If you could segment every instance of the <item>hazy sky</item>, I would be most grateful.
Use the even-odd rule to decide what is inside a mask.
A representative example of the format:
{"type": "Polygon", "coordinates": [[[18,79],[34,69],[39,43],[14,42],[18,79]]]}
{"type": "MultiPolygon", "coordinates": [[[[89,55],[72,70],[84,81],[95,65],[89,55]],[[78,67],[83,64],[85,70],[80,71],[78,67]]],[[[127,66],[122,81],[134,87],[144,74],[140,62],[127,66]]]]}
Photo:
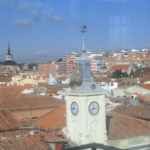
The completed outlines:
{"type": "Polygon", "coordinates": [[[150,48],[150,0],[0,0],[0,59],[4,53],[7,46],[8,40],[10,43],[12,48],[15,53],[15,58],[20,60],[25,59],[31,60],[33,58],[42,59],[50,57],[62,56],[73,49],[79,49],[81,44],[80,37],[81,39],[80,27],[85,24],[88,26],[87,40],[86,41],[87,43],[86,48],[94,50],[100,48],[107,49],[134,48],[150,48]]]}

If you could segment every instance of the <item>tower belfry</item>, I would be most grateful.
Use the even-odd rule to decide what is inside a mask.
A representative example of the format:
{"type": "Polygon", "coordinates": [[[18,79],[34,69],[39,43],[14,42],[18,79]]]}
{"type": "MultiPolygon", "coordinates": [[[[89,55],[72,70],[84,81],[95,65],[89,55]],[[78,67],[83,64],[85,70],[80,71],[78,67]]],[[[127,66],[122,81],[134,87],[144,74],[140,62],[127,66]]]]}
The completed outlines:
{"type": "Polygon", "coordinates": [[[107,144],[106,124],[105,103],[106,99],[105,94],[106,96],[106,91],[104,91],[101,87],[97,85],[94,79],[90,70],[90,65],[88,57],[88,55],[85,50],[85,46],[83,38],[82,40],[82,45],[81,54],[78,60],[80,73],[81,83],[79,87],[79,85],[69,91],[66,92],[66,98],[65,96],[66,104],[66,117],[67,131],[66,135],[70,141],[76,145],[80,145],[85,144],[94,143],[107,144]]]}

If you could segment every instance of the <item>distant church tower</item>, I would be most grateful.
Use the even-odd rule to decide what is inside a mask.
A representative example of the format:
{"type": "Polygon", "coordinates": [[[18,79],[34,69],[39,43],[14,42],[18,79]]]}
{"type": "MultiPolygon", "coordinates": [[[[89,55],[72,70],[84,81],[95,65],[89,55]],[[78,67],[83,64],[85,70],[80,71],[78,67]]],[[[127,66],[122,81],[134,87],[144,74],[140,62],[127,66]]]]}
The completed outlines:
{"type": "Polygon", "coordinates": [[[13,61],[13,57],[11,51],[10,44],[8,42],[8,47],[6,51],[5,57],[5,61],[13,61]]]}
{"type": "MultiPolygon", "coordinates": [[[[106,92],[99,87],[94,81],[94,80],[90,71],[90,66],[86,51],[83,51],[79,59],[80,75],[81,81],[81,85],[71,89],[70,91],[66,92],[66,98],[65,96],[66,106],[66,123],[67,127],[66,131],[66,135],[70,141],[71,142],[76,145],[80,145],[92,143],[98,143],[105,144],[107,143],[106,122],[105,104],[106,98],[105,99],[106,92]]],[[[83,45],[82,50],[85,48],[83,45]]]]}

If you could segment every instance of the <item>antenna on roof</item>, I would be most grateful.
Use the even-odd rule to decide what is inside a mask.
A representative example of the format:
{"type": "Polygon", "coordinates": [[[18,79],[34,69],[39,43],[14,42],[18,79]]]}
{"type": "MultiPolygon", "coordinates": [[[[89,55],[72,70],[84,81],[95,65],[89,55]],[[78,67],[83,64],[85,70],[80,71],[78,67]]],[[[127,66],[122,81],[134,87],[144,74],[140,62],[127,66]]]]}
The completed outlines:
{"type": "Polygon", "coordinates": [[[88,26],[84,25],[81,27],[81,31],[80,31],[82,35],[82,39],[81,48],[82,51],[85,51],[85,34],[87,31],[87,27],[88,26]]]}

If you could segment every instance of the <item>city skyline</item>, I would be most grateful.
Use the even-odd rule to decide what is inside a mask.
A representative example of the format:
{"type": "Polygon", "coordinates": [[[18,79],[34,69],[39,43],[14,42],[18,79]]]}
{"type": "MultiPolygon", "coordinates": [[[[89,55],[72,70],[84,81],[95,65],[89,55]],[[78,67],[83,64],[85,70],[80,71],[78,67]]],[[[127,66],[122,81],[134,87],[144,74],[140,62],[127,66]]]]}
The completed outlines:
{"type": "Polygon", "coordinates": [[[2,56],[7,48],[8,40],[15,54],[15,58],[19,60],[30,58],[31,60],[37,58],[37,59],[51,57],[62,57],[65,53],[81,48],[81,40],[80,27],[85,23],[88,27],[88,32],[86,35],[86,48],[91,50],[102,49],[110,50],[114,49],[131,48],[150,48],[150,11],[150,2],[147,0],[138,1],[134,0],[132,2],[128,0],[81,0],[65,0],[61,1],[55,0],[38,0],[34,1],[24,0],[0,0],[0,17],[1,21],[0,36],[0,59],[2,59],[2,56]]]}

